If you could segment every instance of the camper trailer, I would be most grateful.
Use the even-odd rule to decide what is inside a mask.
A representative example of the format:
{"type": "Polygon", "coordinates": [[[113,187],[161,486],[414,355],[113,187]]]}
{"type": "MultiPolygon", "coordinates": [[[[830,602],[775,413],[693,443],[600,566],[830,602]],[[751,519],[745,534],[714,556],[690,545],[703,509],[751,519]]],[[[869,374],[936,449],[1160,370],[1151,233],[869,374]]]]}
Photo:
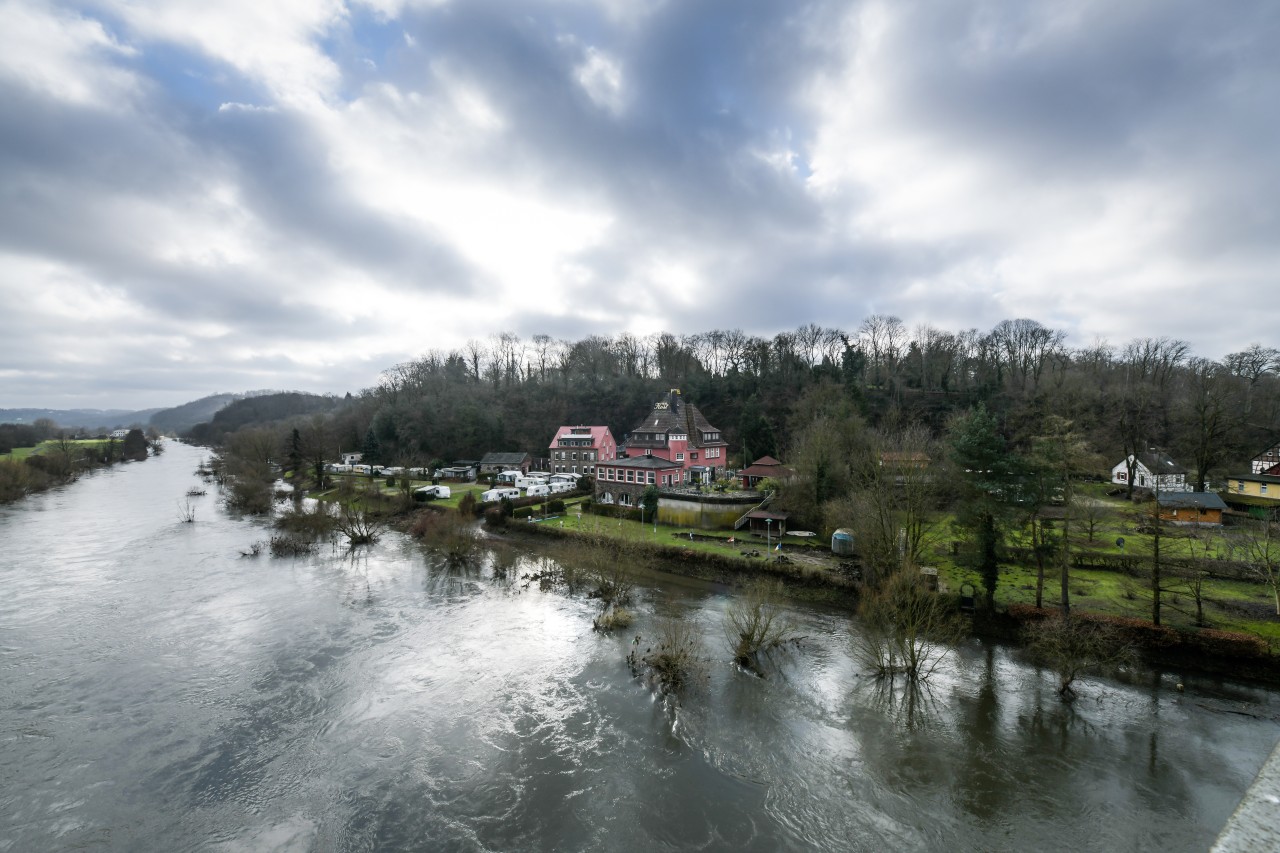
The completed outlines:
{"type": "Polygon", "coordinates": [[[524,490],[528,489],[535,486],[545,486],[547,482],[545,478],[539,477],[530,477],[520,476],[514,483],[515,487],[524,490]]]}
{"type": "Polygon", "coordinates": [[[495,483],[509,485],[513,485],[524,476],[523,472],[516,470],[509,470],[498,473],[495,478],[495,483]]]}
{"type": "Polygon", "coordinates": [[[542,483],[537,483],[527,486],[525,493],[526,497],[540,497],[549,495],[552,492],[550,486],[542,483]]]}
{"type": "Polygon", "coordinates": [[[551,494],[560,494],[573,491],[576,485],[570,482],[560,481],[557,480],[547,484],[551,494]]]}
{"type": "Polygon", "coordinates": [[[481,495],[481,501],[486,503],[493,502],[497,502],[505,498],[514,500],[521,497],[519,489],[513,488],[495,488],[483,492],[481,495]]]}
{"type": "Polygon", "coordinates": [[[414,490],[414,495],[416,500],[423,501],[438,499],[446,499],[451,497],[451,489],[447,486],[436,485],[434,486],[426,486],[420,487],[414,490]]]}

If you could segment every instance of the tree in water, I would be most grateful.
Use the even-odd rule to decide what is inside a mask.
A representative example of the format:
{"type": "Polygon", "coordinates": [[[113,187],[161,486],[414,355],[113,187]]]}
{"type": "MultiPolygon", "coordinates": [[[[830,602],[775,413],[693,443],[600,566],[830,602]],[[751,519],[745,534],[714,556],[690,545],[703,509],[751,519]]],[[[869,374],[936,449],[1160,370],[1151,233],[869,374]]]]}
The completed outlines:
{"type": "Polygon", "coordinates": [[[952,646],[966,635],[966,621],[951,603],[927,587],[916,567],[909,565],[889,577],[882,586],[864,595],[859,611],[862,621],[862,630],[856,643],[857,655],[879,677],[903,675],[910,681],[925,681],[934,673],[952,646]]]}
{"type": "Polygon", "coordinates": [[[737,664],[745,669],[760,673],[760,658],[799,640],[798,630],[794,621],[782,606],[783,590],[779,580],[757,579],[748,586],[745,593],[735,599],[726,610],[724,628],[726,641],[737,664]]]}
{"type": "Polygon", "coordinates": [[[1035,660],[1051,668],[1057,676],[1057,693],[1065,701],[1072,701],[1077,695],[1074,686],[1077,679],[1086,673],[1099,671],[1106,672],[1131,664],[1136,660],[1135,650],[1113,626],[1084,620],[1059,614],[1042,620],[1027,627],[1024,632],[1028,654],[1035,660]]]}

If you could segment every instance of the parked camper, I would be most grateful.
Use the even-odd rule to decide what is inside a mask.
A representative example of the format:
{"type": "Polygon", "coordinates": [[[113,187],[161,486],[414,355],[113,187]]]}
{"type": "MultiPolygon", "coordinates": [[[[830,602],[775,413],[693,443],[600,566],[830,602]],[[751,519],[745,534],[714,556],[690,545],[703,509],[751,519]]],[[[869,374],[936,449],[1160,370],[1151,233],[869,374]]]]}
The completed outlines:
{"type": "Polygon", "coordinates": [[[491,502],[498,502],[504,497],[514,500],[521,497],[520,489],[512,488],[495,488],[481,493],[481,501],[486,503],[491,502]]]}
{"type": "Polygon", "coordinates": [[[447,486],[436,485],[434,486],[426,486],[420,487],[414,490],[415,500],[424,501],[438,499],[446,499],[451,497],[451,489],[447,486]]]}
{"type": "Polygon", "coordinates": [[[351,466],[351,473],[365,475],[371,474],[371,466],[363,464],[356,464],[351,466]]]}
{"type": "Polygon", "coordinates": [[[520,489],[525,490],[535,486],[545,486],[547,482],[545,478],[539,477],[528,477],[522,476],[515,481],[515,486],[520,489]]]}
{"type": "Polygon", "coordinates": [[[525,493],[526,497],[536,497],[549,495],[552,492],[550,486],[545,484],[533,484],[528,486],[525,493]]]}
{"type": "Polygon", "coordinates": [[[573,491],[575,487],[573,483],[561,481],[555,481],[547,484],[551,494],[558,494],[573,491]]]}
{"type": "Polygon", "coordinates": [[[518,480],[524,477],[523,472],[518,470],[509,470],[499,473],[495,478],[495,482],[503,484],[516,484],[518,480]]]}

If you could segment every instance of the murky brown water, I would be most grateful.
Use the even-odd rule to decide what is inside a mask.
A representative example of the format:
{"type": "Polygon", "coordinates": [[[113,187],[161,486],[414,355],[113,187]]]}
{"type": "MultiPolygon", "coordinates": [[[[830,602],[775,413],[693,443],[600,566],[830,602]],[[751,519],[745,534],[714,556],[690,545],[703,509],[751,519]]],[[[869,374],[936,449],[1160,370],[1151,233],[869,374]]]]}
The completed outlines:
{"type": "Polygon", "coordinates": [[[1181,695],[1171,688],[1180,676],[1152,674],[1133,684],[1089,680],[1073,709],[1055,700],[1050,682],[1011,651],[974,642],[958,650],[955,665],[915,701],[885,692],[857,671],[845,616],[798,607],[809,651],[782,661],[766,680],[735,671],[721,640],[724,591],[675,579],[642,590],[636,630],[614,639],[591,632],[592,603],[493,578],[493,560],[519,569],[529,557],[502,546],[474,571],[452,571],[398,535],[354,557],[335,551],[300,559],[240,558],[239,550],[268,535],[257,522],[229,517],[218,508],[216,490],[198,499],[196,523],[182,524],[177,512],[202,452],[172,443],[164,456],[99,474],[0,513],[0,850],[317,850],[1206,850],[1280,734],[1280,705],[1271,690],[1191,679],[1181,695]],[[677,709],[656,700],[623,662],[632,635],[647,632],[655,616],[677,612],[695,621],[707,641],[707,676],[677,709]]]}

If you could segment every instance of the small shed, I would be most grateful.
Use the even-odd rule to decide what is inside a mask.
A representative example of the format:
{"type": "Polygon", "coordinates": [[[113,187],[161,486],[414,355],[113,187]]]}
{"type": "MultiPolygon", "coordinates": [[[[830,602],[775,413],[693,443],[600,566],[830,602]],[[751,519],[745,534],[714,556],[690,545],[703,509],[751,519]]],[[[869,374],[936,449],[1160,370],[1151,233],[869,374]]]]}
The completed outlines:
{"type": "Polygon", "coordinates": [[[1222,512],[1228,508],[1222,498],[1211,492],[1172,492],[1158,495],[1158,511],[1160,520],[1182,526],[1222,526],[1222,512]]]}
{"type": "Polygon", "coordinates": [[[786,533],[786,522],[789,517],[788,513],[757,509],[747,513],[744,517],[748,519],[751,532],[757,534],[766,536],[770,534],[780,536],[786,533]]]}
{"type": "Polygon", "coordinates": [[[831,540],[831,550],[834,555],[841,556],[854,556],[854,534],[852,530],[847,528],[839,528],[833,534],[831,540]]]}

